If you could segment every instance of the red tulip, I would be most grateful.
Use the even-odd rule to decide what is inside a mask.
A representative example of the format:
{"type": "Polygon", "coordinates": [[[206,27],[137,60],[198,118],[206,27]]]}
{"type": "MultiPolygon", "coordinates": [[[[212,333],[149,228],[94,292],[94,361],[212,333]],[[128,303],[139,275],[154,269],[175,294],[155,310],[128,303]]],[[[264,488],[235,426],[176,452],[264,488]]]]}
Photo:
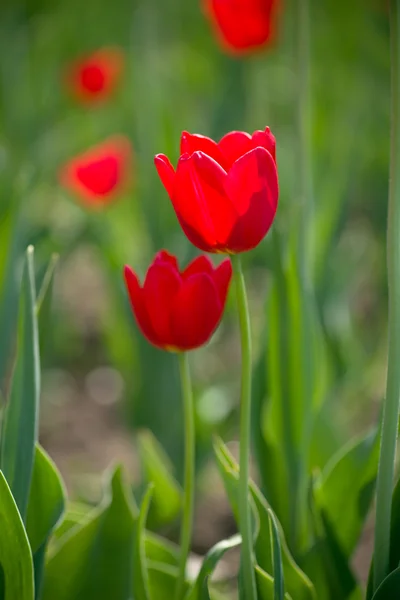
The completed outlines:
{"type": "Polygon", "coordinates": [[[129,140],[120,136],[111,138],[106,141],[71,159],[61,170],[60,179],[62,185],[77,195],[84,204],[93,208],[106,206],[125,190],[127,186],[132,159],[132,153],[129,140]]]}
{"type": "Polygon", "coordinates": [[[247,133],[235,131],[227,134],[217,143],[209,138],[184,132],[181,139],[181,154],[175,171],[168,158],[162,154],[155,156],[155,164],[162,182],[170,197],[182,228],[189,240],[200,249],[211,252],[224,253],[236,253],[249,250],[257,246],[267,233],[274,219],[278,202],[278,180],[275,159],[275,139],[268,127],[263,131],[257,131],[251,136],[247,133]]]}
{"type": "Polygon", "coordinates": [[[234,53],[246,53],[258,48],[272,41],[274,36],[276,15],[280,2],[276,0],[203,0],[205,12],[209,19],[223,48],[234,53]]]}
{"type": "Polygon", "coordinates": [[[108,98],[115,88],[119,81],[123,66],[123,54],[118,48],[105,48],[97,51],[74,62],[67,70],[66,79],[66,83],[73,95],[80,101],[91,104],[108,98]]]}
{"type": "Polygon", "coordinates": [[[137,275],[126,265],[124,271],[125,280],[132,308],[139,328],[148,341],[160,348],[172,351],[181,351],[193,349],[203,345],[209,340],[219,323],[223,313],[232,273],[230,259],[224,260],[216,269],[205,255],[196,258],[181,272],[176,258],[165,251],[161,251],[156,256],[148,270],[143,286],[140,286],[137,275]]]}

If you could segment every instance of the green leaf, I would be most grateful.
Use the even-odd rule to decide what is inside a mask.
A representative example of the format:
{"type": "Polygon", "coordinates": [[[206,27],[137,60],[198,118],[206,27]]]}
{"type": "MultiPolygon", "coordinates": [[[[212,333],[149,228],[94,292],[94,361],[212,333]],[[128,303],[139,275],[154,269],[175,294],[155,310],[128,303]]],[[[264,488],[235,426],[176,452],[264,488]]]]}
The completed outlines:
{"type": "Polygon", "coordinates": [[[3,473],[0,470],[0,565],[2,573],[2,586],[0,583],[0,600],[34,600],[34,582],[32,556],[28,540],[20,514],[3,473]]]}
{"type": "Polygon", "coordinates": [[[151,529],[156,529],[171,522],[178,516],[182,503],[182,493],[180,487],[172,475],[173,468],[166,454],[151,432],[147,430],[143,430],[138,433],[138,448],[144,476],[147,482],[152,482],[154,485],[153,497],[148,516],[148,527],[151,529]]]}
{"type": "MultiPolygon", "coordinates": [[[[270,506],[254,482],[250,482],[249,488],[258,514],[259,522],[259,530],[255,545],[255,550],[257,561],[263,571],[270,575],[274,572],[271,545],[270,520],[269,512],[270,506]]],[[[277,520],[278,530],[280,534],[282,553],[282,562],[286,591],[297,600],[316,600],[316,594],[312,583],[295,562],[288,549],[281,526],[277,520]]],[[[218,466],[220,470],[231,505],[235,506],[237,502],[239,467],[232,455],[221,440],[216,440],[214,447],[218,466]]]]}
{"type": "Polygon", "coordinates": [[[64,512],[66,493],[62,480],[54,464],[42,448],[37,443],[27,514],[26,528],[33,555],[35,570],[35,597],[38,598],[42,583],[44,564],[44,557],[47,544],[51,534],[64,512]]]}
{"type": "Polygon", "coordinates": [[[145,552],[147,560],[155,562],[162,563],[176,567],[179,565],[179,547],[168,540],[161,537],[153,533],[146,531],[144,535],[145,552]]]}
{"type": "Polygon", "coordinates": [[[58,543],[53,546],[47,562],[42,600],[111,600],[126,600],[132,596],[134,534],[137,510],[133,502],[129,488],[125,485],[121,468],[117,468],[113,474],[104,499],[100,506],[92,511],[80,522],[59,539],[58,543]]]}
{"type": "Polygon", "coordinates": [[[375,430],[369,434],[349,443],[343,448],[329,461],[315,485],[315,499],[318,506],[328,520],[337,537],[337,540],[346,556],[350,557],[360,537],[373,497],[378,465],[379,451],[379,432],[375,430]]]}
{"type": "MultiPolygon", "coordinates": [[[[18,315],[18,294],[19,280],[18,275],[21,256],[21,223],[17,202],[10,202],[10,206],[3,212],[1,206],[0,223],[0,329],[1,333],[0,354],[0,391],[7,397],[9,375],[12,367],[12,351],[18,315]]],[[[5,199],[1,197],[0,204],[5,199]]]]}
{"type": "Polygon", "coordinates": [[[280,540],[280,535],[276,518],[272,510],[269,507],[268,512],[270,524],[270,530],[272,549],[273,565],[274,587],[274,600],[284,600],[284,578],[281,547],[280,540]]]}
{"type": "Polygon", "coordinates": [[[66,492],[60,475],[54,463],[41,446],[37,444],[36,448],[34,468],[33,473],[27,515],[26,528],[33,554],[45,543],[60,519],[64,511],[66,496],[66,492]]]}
{"type": "Polygon", "coordinates": [[[141,600],[150,600],[149,584],[149,580],[146,563],[145,545],[145,541],[144,537],[146,521],[153,492],[153,486],[149,485],[142,502],[138,518],[135,525],[133,559],[133,586],[134,598],[141,600]]]}
{"type": "Polygon", "coordinates": [[[208,580],[211,576],[217,564],[224,554],[233,548],[238,547],[241,543],[241,536],[237,534],[226,540],[221,541],[212,547],[204,558],[199,574],[193,586],[187,595],[185,600],[209,600],[208,584],[208,580]]]}
{"type": "Polygon", "coordinates": [[[400,597],[400,567],[398,567],[388,575],[379,587],[373,596],[372,600],[394,600],[400,597]]]}
{"type": "MultiPolygon", "coordinates": [[[[160,563],[153,561],[148,561],[149,584],[150,590],[150,596],[152,600],[173,599],[175,594],[176,582],[178,575],[178,568],[172,566],[167,564],[160,563]]],[[[183,589],[185,594],[189,586],[185,581],[183,589]]]]}
{"type": "MultiPolygon", "coordinates": [[[[259,600],[276,600],[277,597],[275,595],[276,591],[274,579],[260,567],[258,565],[255,570],[256,574],[256,580],[258,596],[259,600]]],[[[284,598],[286,600],[292,600],[292,597],[287,593],[285,593],[284,598]]]]}
{"type": "Polygon", "coordinates": [[[37,296],[36,307],[38,318],[38,322],[40,345],[40,354],[42,358],[47,347],[51,330],[50,324],[52,303],[52,295],[55,271],[59,258],[57,254],[54,254],[51,258],[43,278],[41,286],[37,296]]]}
{"type": "Polygon", "coordinates": [[[38,418],[40,387],[40,366],[36,312],[35,306],[36,301],[34,265],[34,250],[31,245],[27,250],[22,285],[20,306],[17,360],[16,366],[12,381],[10,398],[6,407],[2,433],[2,442],[0,466],[8,482],[20,512],[22,519],[25,520],[34,461],[35,448],[38,432],[38,418]]]}
{"type": "Polygon", "coordinates": [[[312,482],[309,492],[309,504],[311,520],[314,531],[314,543],[302,558],[302,567],[313,582],[317,592],[318,600],[335,600],[339,598],[346,600],[361,600],[360,589],[350,567],[348,559],[337,540],[336,533],[331,526],[330,522],[326,517],[324,511],[320,511],[315,503],[312,482]]]}

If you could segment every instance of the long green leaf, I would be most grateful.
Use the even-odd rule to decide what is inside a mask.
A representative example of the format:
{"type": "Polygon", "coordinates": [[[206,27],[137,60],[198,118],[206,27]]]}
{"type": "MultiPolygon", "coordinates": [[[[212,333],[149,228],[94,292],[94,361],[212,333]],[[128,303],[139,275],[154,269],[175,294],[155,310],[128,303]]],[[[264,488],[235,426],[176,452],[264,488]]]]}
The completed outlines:
{"type": "Polygon", "coordinates": [[[9,401],[6,407],[2,435],[2,444],[0,462],[0,466],[8,482],[22,517],[25,520],[34,461],[35,447],[38,434],[38,418],[40,387],[40,366],[37,322],[35,305],[36,301],[34,265],[34,250],[31,245],[27,250],[22,284],[19,319],[17,362],[13,377],[9,401]]]}
{"type": "MultiPolygon", "coordinates": [[[[257,561],[261,568],[272,577],[273,571],[273,558],[271,550],[270,518],[269,513],[270,506],[255,484],[250,482],[250,490],[259,517],[259,530],[255,545],[255,549],[257,561]]],[[[316,600],[316,594],[312,583],[305,574],[295,562],[287,546],[281,526],[278,522],[282,552],[282,561],[286,591],[297,600],[316,600]]],[[[238,479],[239,468],[236,461],[221,440],[216,440],[214,447],[218,466],[220,470],[231,505],[235,505],[237,501],[238,479]]]]}
{"type": "Polygon", "coordinates": [[[121,469],[117,468],[113,474],[106,496],[100,506],[88,514],[85,519],[67,531],[52,548],[46,567],[42,600],[110,600],[126,600],[132,595],[134,533],[137,510],[130,495],[130,491],[124,483],[121,469]]]}
{"type": "Polygon", "coordinates": [[[133,553],[133,586],[134,598],[141,600],[150,600],[149,583],[149,579],[146,562],[145,543],[145,526],[148,513],[153,492],[153,485],[149,485],[141,504],[139,515],[135,525],[133,553]]]}
{"type": "Polygon", "coordinates": [[[147,482],[152,482],[154,486],[152,501],[150,506],[148,518],[148,528],[155,529],[170,523],[178,516],[182,503],[182,492],[180,487],[172,475],[173,468],[166,454],[151,432],[147,430],[139,431],[137,438],[138,447],[143,473],[147,482]]]}
{"type": "Polygon", "coordinates": [[[280,535],[276,518],[272,510],[268,509],[269,520],[270,524],[270,530],[272,551],[273,563],[274,593],[274,600],[284,600],[284,576],[282,560],[282,554],[280,540],[280,535]]]}
{"type": "Polygon", "coordinates": [[[219,542],[210,549],[204,559],[199,573],[193,586],[184,600],[209,600],[208,581],[212,574],[217,564],[224,554],[233,548],[238,547],[241,543],[241,535],[235,535],[228,539],[219,542]]]}
{"type": "Polygon", "coordinates": [[[400,597],[400,567],[399,567],[393,571],[386,577],[373,596],[372,600],[394,600],[400,597]]]}
{"type": "Polygon", "coordinates": [[[2,571],[3,585],[0,584],[0,600],[34,600],[34,582],[32,556],[27,536],[17,507],[6,480],[2,472],[0,472],[0,571],[2,571]]]}

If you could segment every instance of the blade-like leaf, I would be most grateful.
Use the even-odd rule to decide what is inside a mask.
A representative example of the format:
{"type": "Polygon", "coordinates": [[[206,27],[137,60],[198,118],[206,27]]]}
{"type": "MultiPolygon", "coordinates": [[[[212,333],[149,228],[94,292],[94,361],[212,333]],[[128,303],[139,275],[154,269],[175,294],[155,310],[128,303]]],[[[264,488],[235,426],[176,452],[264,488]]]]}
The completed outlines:
{"type": "Polygon", "coordinates": [[[144,476],[147,482],[154,483],[153,498],[149,509],[148,522],[149,529],[156,529],[172,521],[178,516],[182,503],[182,495],[180,487],[171,474],[172,470],[172,466],[167,456],[162,448],[150,431],[142,431],[138,432],[138,448],[144,476]]]}
{"type": "Polygon", "coordinates": [[[35,456],[35,460],[28,506],[26,528],[33,555],[35,571],[35,597],[39,599],[42,584],[44,564],[44,560],[47,544],[51,534],[61,517],[65,506],[66,494],[63,482],[54,464],[42,448],[37,443],[35,456]]]}
{"type": "Polygon", "coordinates": [[[51,331],[50,322],[52,302],[52,295],[55,271],[58,261],[58,255],[54,254],[51,258],[43,278],[40,289],[37,296],[36,307],[38,318],[38,322],[40,345],[40,354],[42,358],[46,349],[48,346],[48,341],[51,331]]]}
{"type": "Polygon", "coordinates": [[[269,520],[270,524],[270,530],[272,551],[273,563],[274,591],[274,600],[284,600],[284,578],[279,530],[275,515],[271,509],[268,509],[269,520]]]}
{"type": "Polygon", "coordinates": [[[2,472],[0,470],[0,521],[1,525],[0,534],[0,570],[2,571],[3,585],[0,580],[0,600],[34,600],[34,582],[32,556],[27,536],[17,507],[6,480],[2,472]]]}
{"type": "MultiPolygon", "coordinates": [[[[274,579],[267,573],[261,569],[258,565],[255,570],[256,574],[256,578],[257,588],[259,600],[276,600],[275,591],[275,586],[274,579]]],[[[293,600],[291,596],[287,592],[284,596],[284,600],[293,600]]]]}
{"type": "Polygon", "coordinates": [[[386,577],[373,596],[372,600],[394,600],[400,597],[400,567],[399,567],[393,571],[386,577]]]}
{"type": "MultiPolygon", "coordinates": [[[[156,600],[164,598],[169,599],[174,598],[177,576],[178,578],[178,568],[174,567],[170,565],[149,560],[148,565],[150,596],[152,600],[156,600]]],[[[183,589],[183,593],[187,591],[188,585],[185,581],[183,589]]]]}
{"type": "Polygon", "coordinates": [[[145,543],[145,528],[147,516],[153,492],[153,486],[149,485],[141,504],[139,515],[135,525],[133,559],[133,586],[134,598],[137,598],[141,600],[150,600],[149,583],[149,578],[146,564],[145,543]]]}
{"type": "Polygon", "coordinates": [[[101,505],[87,515],[85,519],[69,530],[52,548],[46,567],[42,600],[94,600],[126,600],[132,596],[134,530],[136,519],[136,510],[128,488],[123,481],[122,471],[119,467],[113,474],[108,492],[101,505]]]}
{"type": "Polygon", "coordinates": [[[17,358],[16,366],[13,376],[9,401],[6,406],[2,434],[2,442],[0,466],[8,482],[22,517],[25,520],[34,461],[35,448],[38,432],[38,418],[40,386],[40,366],[37,322],[35,305],[36,301],[34,266],[34,249],[30,246],[27,250],[22,285],[20,307],[17,358]]]}
{"type": "Polygon", "coordinates": [[[345,555],[350,557],[357,543],[365,522],[373,496],[379,456],[379,438],[378,431],[376,430],[348,444],[337,453],[329,462],[316,482],[315,497],[317,504],[329,522],[345,555]]]}
{"type": "MultiPolygon", "coordinates": [[[[255,549],[257,561],[261,568],[270,575],[273,573],[273,559],[271,549],[270,520],[268,511],[269,505],[255,484],[250,482],[250,489],[255,506],[257,510],[259,521],[259,531],[255,545],[255,549]]],[[[297,600],[316,600],[316,594],[312,583],[295,562],[288,549],[281,526],[278,521],[282,551],[282,558],[285,586],[288,593],[297,600]]],[[[231,505],[234,506],[237,502],[239,467],[231,454],[221,440],[217,440],[214,445],[217,461],[231,505]]]]}
{"type": "Polygon", "coordinates": [[[192,588],[186,596],[186,600],[209,600],[208,585],[208,580],[211,576],[217,564],[224,554],[233,548],[238,547],[241,543],[241,535],[235,535],[228,539],[221,541],[212,547],[204,558],[200,571],[196,580],[192,588]]]}

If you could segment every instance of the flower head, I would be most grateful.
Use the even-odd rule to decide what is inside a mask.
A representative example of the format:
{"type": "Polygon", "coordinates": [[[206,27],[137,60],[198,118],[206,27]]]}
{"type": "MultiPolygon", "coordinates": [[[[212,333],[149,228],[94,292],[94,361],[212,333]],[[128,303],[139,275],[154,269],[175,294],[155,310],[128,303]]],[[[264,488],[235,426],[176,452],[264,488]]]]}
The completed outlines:
{"type": "Polygon", "coordinates": [[[129,140],[121,136],[117,135],[73,158],[62,167],[60,174],[60,180],[63,186],[74,193],[85,205],[94,208],[103,207],[115,199],[124,191],[127,186],[132,159],[132,153],[129,140]]]}
{"type": "Polygon", "coordinates": [[[271,42],[274,36],[276,16],[277,10],[280,4],[279,0],[203,0],[205,12],[223,48],[230,52],[241,54],[253,51],[271,42]]]}
{"type": "Polygon", "coordinates": [[[275,159],[275,139],[268,127],[264,131],[256,131],[252,135],[236,131],[228,133],[217,143],[209,138],[184,132],[181,139],[181,154],[175,171],[168,158],[162,154],[155,156],[155,164],[161,180],[169,195],[182,228],[189,240],[203,251],[234,253],[242,252],[256,247],[268,232],[276,213],[278,201],[278,180],[275,159]]]}
{"type": "Polygon", "coordinates": [[[197,348],[208,341],[217,327],[222,316],[232,273],[230,260],[226,259],[216,269],[205,255],[199,256],[188,265],[184,270],[180,271],[176,258],[164,250],[157,254],[149,268],[142,287],[137,276],[130,267],[125,266],[124,276],[132,308],[139,328],[148,341],[160,348],[173,351],[182,351],[197,348]]]}
{"type": "Polygon", "coordinates": [[[80,101],[91,104],[107,99],[114,90],[119,81],[123,66],[123,54],[118,48],[104,48],[77,60],[68,67],[66,74],[66,83],[72,94],[80,101]]]}

